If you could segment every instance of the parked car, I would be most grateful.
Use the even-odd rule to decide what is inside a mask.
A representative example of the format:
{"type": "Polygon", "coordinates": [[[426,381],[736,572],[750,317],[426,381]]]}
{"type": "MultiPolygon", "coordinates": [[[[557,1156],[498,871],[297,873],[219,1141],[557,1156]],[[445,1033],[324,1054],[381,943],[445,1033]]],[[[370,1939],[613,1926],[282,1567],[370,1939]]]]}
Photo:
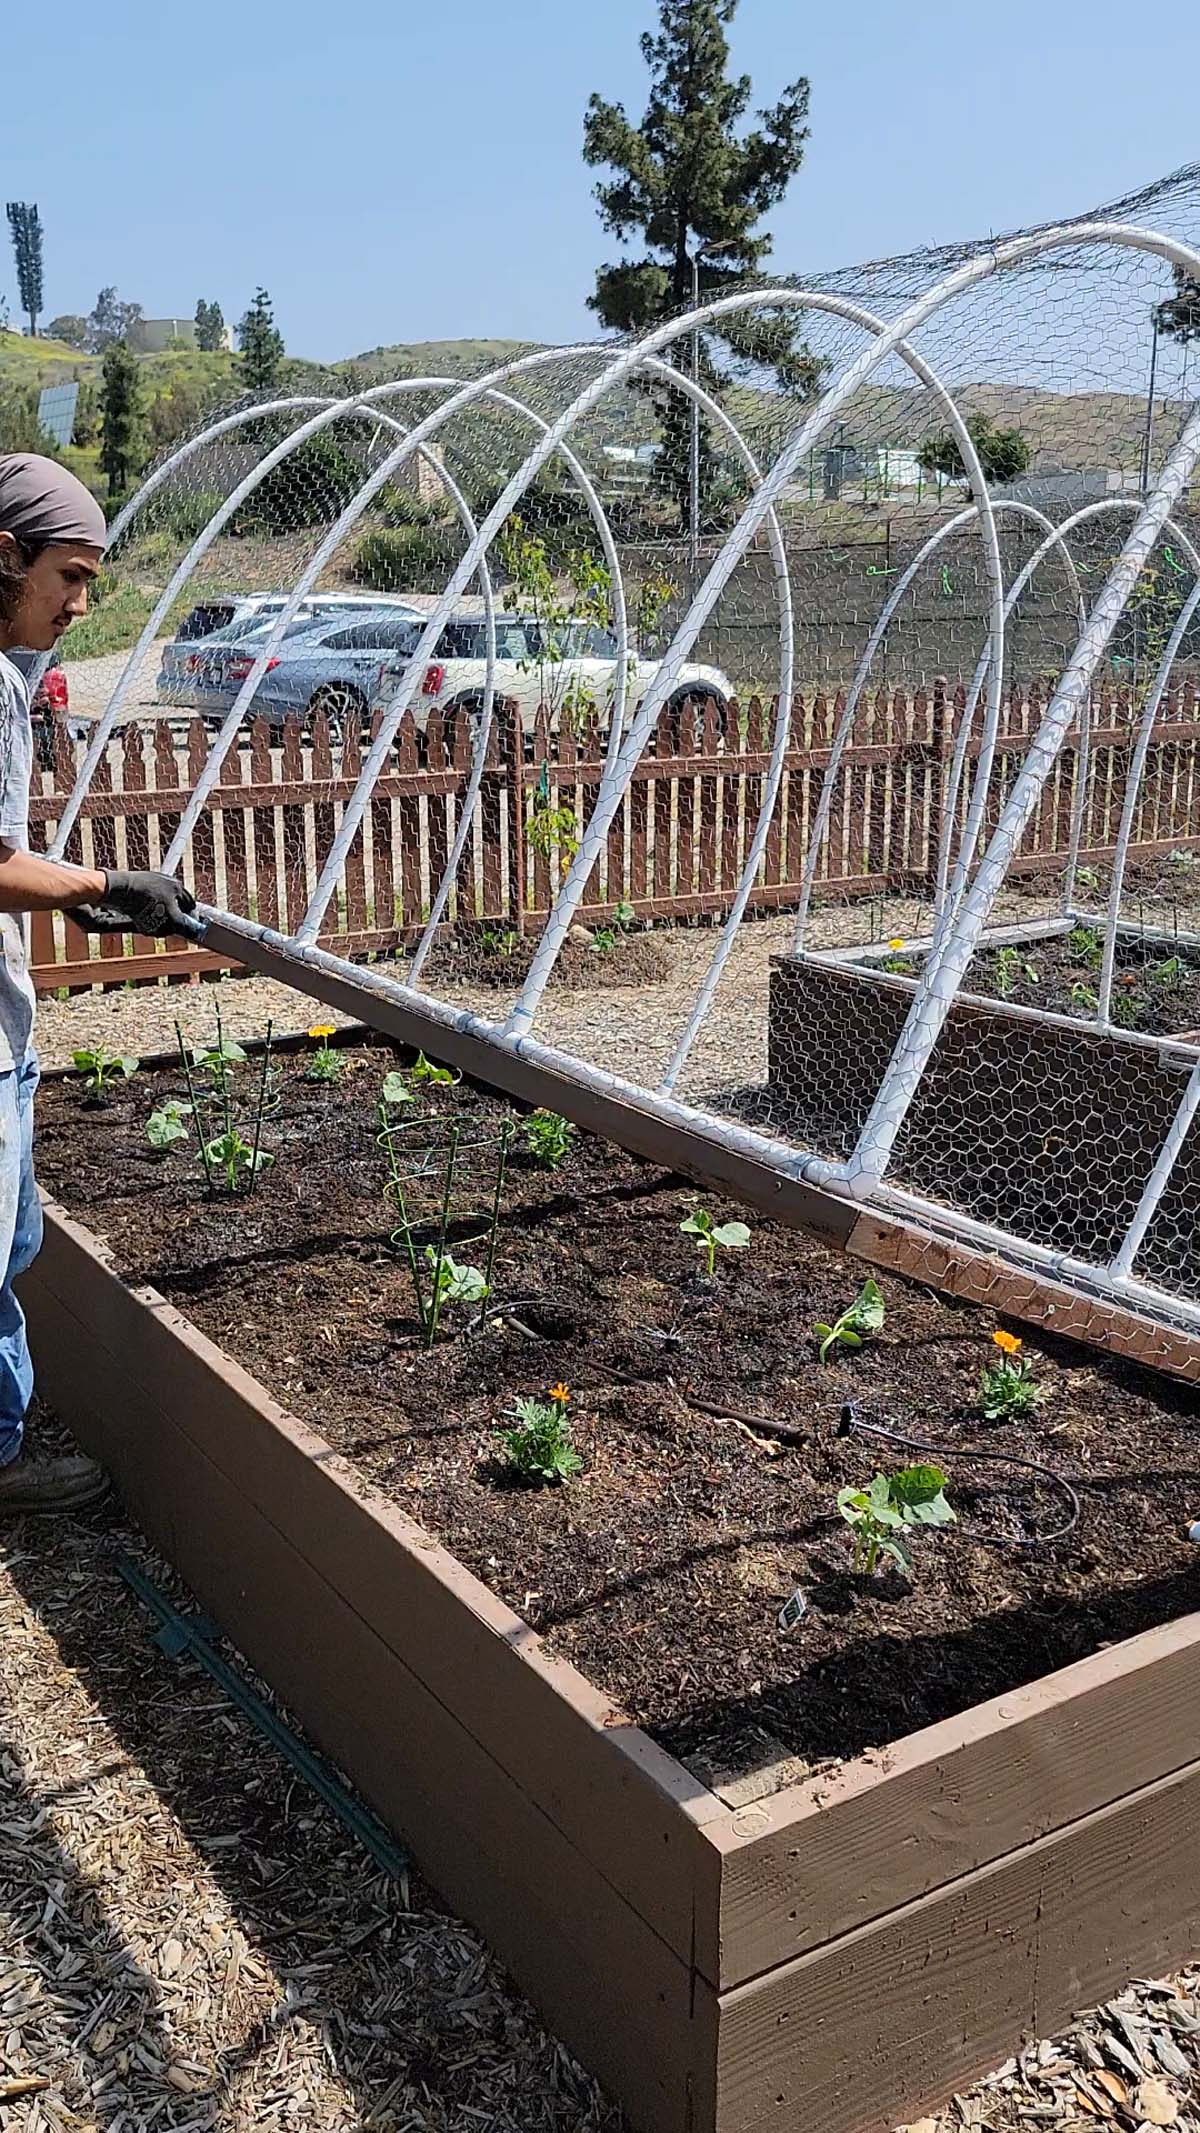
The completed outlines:
{"type": "MultiPolygon", "coordinates": [[[[31,708],[37,762],[41,768],[52,768],[54,760],[54,739],[56,716],[65,720],[69,709],[69,692],[66,671],[60,666],[53,664],[46,668],[32,699],[31,708]]],[[[27,678],[42,655],[36,651],[14,650],[6,655],[27,678]]]]}
{"type": "MultiPolygon", "coordinates": [[[[290,715],[306,723],[319,711],[324,712],[336,737],[354,717],[364,724],[383,664],[415,649],[421,633],[421,616],[392,602],[347,621],[345,614],[322,620],[297,615],[272,655],[253,698],[253,712],[279,728],[290,715]]],[[[181,673],[159,678],[158,693],[173,703],[199,711],[211,727],[219,724],[232,706],[272,628],[270,621],[239,633],[201,640],[188,650],[181,673]]]]}
{"type": "MultiPolygon", "coordinates": [[[[618,645],[613,632],[585,621],[569,621],[549,642],[535,617],[505,615],[497,619],[496,696],[517,702],[528,727],[544,702],[555,730],[565,714],[581,719],[596,711],[603,720],[613,703],[618,645]]],[[[434,702],[445,711],[464,708],[477,713],[482,707],[486,682],[486,624],[477,614],[456,616],[445,628],[413,706],[420,727],[434,702]]],[[[728,677],[714,666],[686,664],[670,699],[670,708],[714,700],[722,734],[733,689],[728,677]]],[[[659,670],[659,662],[635,656],[631,666],[626,714],[644,699],[659,670]]],[[[376,699],[385,703],[394,696],[406,667],[404,659],[392,659],[381,671],[376,699]]]]}
{"type": "MultiPolygon", "coordinates": [[[[164,646],[155,690],[161,702],[186,708],[197,708],[189,691],[196,668],[191,664],[196,645],[241,639],[274,620],[287,603],[287,594],[236,595],[199,602],[187,615],[174,638],[164,646]]],[[[302,600],[294,621],[301,626],[320,621],[371,613],[381,608],[414,616],[421,611],[405,602],[382,595],[315,593],[302,600]]]]}

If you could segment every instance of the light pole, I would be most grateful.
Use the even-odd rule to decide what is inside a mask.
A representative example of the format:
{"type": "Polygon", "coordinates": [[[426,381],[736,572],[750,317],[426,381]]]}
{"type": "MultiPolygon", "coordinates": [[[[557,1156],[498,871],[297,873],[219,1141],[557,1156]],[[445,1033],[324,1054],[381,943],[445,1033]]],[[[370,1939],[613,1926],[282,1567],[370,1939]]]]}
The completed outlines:
{"type": "Polygon", "coordinates": [[[1148,494],[1153,431],[1158,338],[1160,330],[1160,306],[1156,305],[1152,309],[1152,343],[1146,413],[1141,460],[1140,487],[1142,495],[1148,494]]]}
{"type": "MultiPolygon", "coordinates": [[[[692,591],[696,586],[699,568],[700,467],[701,420],[698,401],[693,398],[691,405],[689,477],[689,569],[692,591]]],[[[693,314],[699,309],[700,297],[699,273],[701,261],[738,244],[741,240],[735,238],[698,246],[690,256],[693,314]]],[[[698,326],[693,326],[691,338],[691,369],[693,384],[699,384],[700,364],[700,334],[698,326]]]]}

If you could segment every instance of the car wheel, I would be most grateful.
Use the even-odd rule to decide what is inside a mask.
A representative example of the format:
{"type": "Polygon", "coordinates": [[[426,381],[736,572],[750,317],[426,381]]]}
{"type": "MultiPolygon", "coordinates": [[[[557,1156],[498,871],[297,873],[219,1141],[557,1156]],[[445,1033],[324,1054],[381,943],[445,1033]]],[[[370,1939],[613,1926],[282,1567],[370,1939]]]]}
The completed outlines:
{"type": "Polygon", "coordinates": [[[360,731],[366,720],[367,710],[366,698],[350,684],[336,683],[320,687],[309,701],[308,712],[311,723],[321,712],[327,718],[331,741],[341,742],[345,733],[357,720],[360,731]]]}
{"type": "Polygon", "coordinates": [[[718,736],[723,743],[729,737],[729,707],[727,699],[715,691],[690,688],[679,691],[670,700],[669,709],[677,719],[685,708],[691,708],[695,714],[698,725],[702,719],[707,704],[711,700],[716,707],[718,736]]]}

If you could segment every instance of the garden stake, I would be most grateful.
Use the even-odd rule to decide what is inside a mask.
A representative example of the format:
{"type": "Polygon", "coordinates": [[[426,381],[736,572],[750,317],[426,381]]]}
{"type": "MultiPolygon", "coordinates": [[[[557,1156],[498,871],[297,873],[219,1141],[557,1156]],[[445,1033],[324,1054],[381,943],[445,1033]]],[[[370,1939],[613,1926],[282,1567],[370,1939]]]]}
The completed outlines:
{"type": "Polygon", "coordinates": [[[213,1190],[212,1172],[208,1152],[206,1134],[199,1110],[190,1063],[180,1024],[176,1019],[175,1028],[182,1066],[190,1102],[208,1190],[213,1190]]]}
{"type": "Polygon", "coordinates": [[[506,1121],[502,1127],[498,1155],[495,1187],[484,1277],[490,1297],[497,1248],[498,1226],[509,1151],[516,1128],[512,1121],[506,1121]]]}
{"type": "Polygon", "coordinates": [[[262,1123],[264,1114],[273,1032],[273,1020],[267,1020],[262,1070],[256,1115],[249,1188],[251,1194],[257,1189],[258,1166],[262,1123]]]}
{"type": "Polygon", "coordinates": [[[459,1130],[456,1124],[452,1129],[447,1154],[438,1243],[433,1275],[433,1289],[426,1328],[426,1348],[431,1351],[436,1340],[441,1307],[441,1274],[445,1253],[451,1197],[458,1150],[459,1130]]]}

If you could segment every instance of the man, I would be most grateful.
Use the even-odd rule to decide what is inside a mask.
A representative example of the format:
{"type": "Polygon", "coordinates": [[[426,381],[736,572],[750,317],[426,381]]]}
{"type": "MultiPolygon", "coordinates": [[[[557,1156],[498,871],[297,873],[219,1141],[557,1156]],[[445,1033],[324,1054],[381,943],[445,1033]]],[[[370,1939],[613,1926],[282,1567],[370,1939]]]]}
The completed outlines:
{"type": "Polygon", "coordinates": [[[95,1463],[82,1457],[32,1459],[23,1448],[23,1425],[34,1385],[22,1311],[11,1286],[41,1247],[42,1223],[32,1164],[33,1099],[39,1072],[31,1041],[35,999],[25,960],[23,913],[65,909],[87,930],[197,935],[194,898],[167,874],[92,871],[47,861],[28,851],[28,803],[33,751],[29,691],[24,678],[4,655],[14,648],[50,650],[72,621],[86,613],[89,587],[98,574],[107,534],[103,512],[86,488],[60,465],[36,455],[0,456],[0,1512],[51,1511],[76,1507],[102,1492],[105,1477],[95,1463]]]}

